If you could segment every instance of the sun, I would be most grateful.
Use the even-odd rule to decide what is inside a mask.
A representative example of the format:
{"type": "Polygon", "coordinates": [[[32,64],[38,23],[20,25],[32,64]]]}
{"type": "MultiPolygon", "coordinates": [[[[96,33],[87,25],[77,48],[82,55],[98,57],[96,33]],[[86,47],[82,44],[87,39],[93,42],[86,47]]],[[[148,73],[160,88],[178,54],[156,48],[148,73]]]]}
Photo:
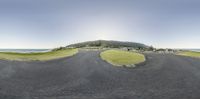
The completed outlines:
{"type": "Polygon", "coordinates": [[[109,38],[108,34],[104,32],[99,32],[101,33],[97,33],[96,38],[97,36],[97,39],[105,40],[109,38]]]}

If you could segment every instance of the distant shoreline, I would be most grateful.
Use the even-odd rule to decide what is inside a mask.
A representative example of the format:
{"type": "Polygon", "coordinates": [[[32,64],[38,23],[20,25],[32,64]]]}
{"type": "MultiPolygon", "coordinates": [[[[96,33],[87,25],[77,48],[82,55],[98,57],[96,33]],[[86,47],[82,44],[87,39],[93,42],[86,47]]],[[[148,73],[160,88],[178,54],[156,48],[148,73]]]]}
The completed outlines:
{"type": "Polygon", "coordinates": [[[200,52],[200,49],[187,49],[187,50],[196,52],[200,52]]]}
{"type": "Polygon", "coordinates": [[[0,52],[10,52],[23,53],[30,53],[43,52],[47,52],[51,50],[52,49],[0,49],[0,52]]]}

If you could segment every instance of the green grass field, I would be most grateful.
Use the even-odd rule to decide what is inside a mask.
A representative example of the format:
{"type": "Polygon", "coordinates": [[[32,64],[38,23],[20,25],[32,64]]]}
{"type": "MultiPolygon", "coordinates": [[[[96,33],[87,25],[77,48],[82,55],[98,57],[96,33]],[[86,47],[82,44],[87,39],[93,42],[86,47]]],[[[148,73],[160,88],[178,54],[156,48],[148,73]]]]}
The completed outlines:
{"type": "Polygon", "coordinates": [[[119,66],[127,66],[127,67],[132,65],[140,63],[145,61],[145,59],[144,55],[134,52],[131,52],[119,50],[108,50],[103,52],[100,54],[100,55],[102,59],[112,64],[112,65],[119,66]]]}
{"type": "Polygon", "coordinates": [[[53,51],[41,53],[21,53],[5,52],[0,52],[0,59],[9,60],[25,61],[31,61],[35,60],[42,61],[50,60],[60,58],[71,56],[77,53],[78,51],[78,49],[65,49],[61,50],[53,51]]]}
{"type": "Polygon", "coordinates": [[[179,52],[178,55],[188,56],[193,57],[199,57],[200,59],[200,52],[188,51],[181,51],[183,52],[179,52]]]}

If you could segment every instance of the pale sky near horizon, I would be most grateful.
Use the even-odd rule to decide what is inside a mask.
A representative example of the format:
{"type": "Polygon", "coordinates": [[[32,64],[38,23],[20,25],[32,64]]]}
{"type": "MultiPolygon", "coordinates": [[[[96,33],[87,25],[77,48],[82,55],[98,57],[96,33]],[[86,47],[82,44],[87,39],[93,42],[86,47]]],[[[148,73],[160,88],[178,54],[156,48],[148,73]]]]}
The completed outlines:
{"type": "Polygon", "coordinates": [[[69,44],[85,41],[98,40],[100,39],[138,42],[160,48],[200,48],[200,0],[0,0],[0,48],[52,48],[61,46],[65,46],[69,44]]]}

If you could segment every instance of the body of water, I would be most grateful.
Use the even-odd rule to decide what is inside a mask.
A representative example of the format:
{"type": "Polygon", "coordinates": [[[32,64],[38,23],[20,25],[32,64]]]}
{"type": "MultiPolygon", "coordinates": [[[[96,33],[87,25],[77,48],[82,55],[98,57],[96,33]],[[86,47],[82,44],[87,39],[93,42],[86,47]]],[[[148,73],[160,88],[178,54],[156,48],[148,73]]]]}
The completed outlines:
{"type": "Polygon", "coordinates": [[[11,52],[24,53],[32,53],[43,52],[47,52],[51,50],[49,49],[0,49],[0,52],[11,52]]]}
{"type": "Polygon", "coordinates": [[[189,49],[189,50],[197,52],[200,52],[200,49],[189,49]]]}

